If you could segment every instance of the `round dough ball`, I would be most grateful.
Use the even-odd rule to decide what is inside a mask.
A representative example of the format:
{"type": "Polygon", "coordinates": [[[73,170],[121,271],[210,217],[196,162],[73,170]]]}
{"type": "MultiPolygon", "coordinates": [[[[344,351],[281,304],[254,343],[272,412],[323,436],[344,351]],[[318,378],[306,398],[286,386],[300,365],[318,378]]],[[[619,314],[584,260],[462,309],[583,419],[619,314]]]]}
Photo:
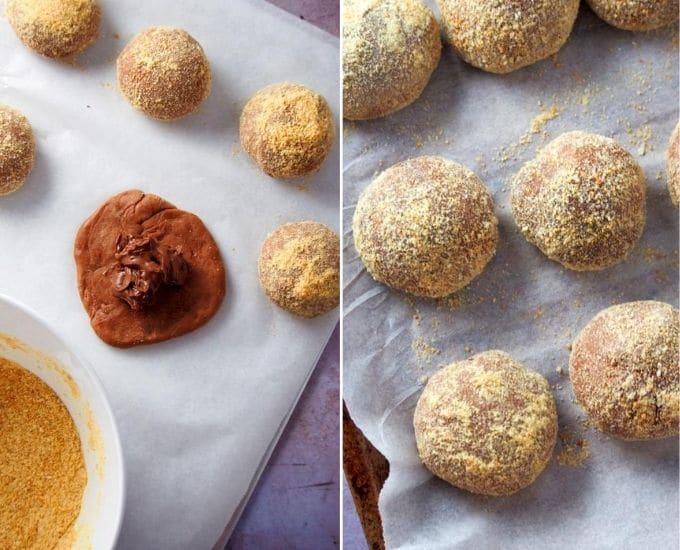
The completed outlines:
{"type": "Polygon", "coordinates": [[[43,55],[52,58],[59,58],[80,52],[92,43],[98,37],[101,21],[101,13],[97,0],[6,0],[6,13],[10,24],[20,39],[26,46],[43,55]]]}
{"type": "Polygon", "coordinates": [[[445,367],[430,378],[416,406],[414,424],[418,453],[424,465],[435,475],[457,487],[475,493],[494,496],[509,496],[533,483],[549,462],[555,445],[558,425],[556,405],[547,380],[540,374],[528,369],[504,352],[494,350],[475,355],[468,359],[445,367]]]}
{"type": "Polygon", "coordinates": [[[535,0],[528,2],[524,0],[438,0],[445,32],[451,45],[467,63],[489,72],[505,74],[542,60],[558,52],[570,36],[578,11],[580,0],[535,0]]]}
{"type": "Polygon", "coordinates": [[[582,331],[573,344],[570,360],[570,376],[576,398],[599,429],[619,438],[638,440],[664,438],[678,435],[678,428],[680,389],[679,385],[680,369],[679,343],[680,337],[680,313],[668,304],[652,301],[640,301],[616,305],[601,311],[582,331]]]}
{"type": "Polygon", "coordinates": [[[29,122],[21,113],[6,105],[0,105],[0,195],[9,194],[19,189],[25,182],[34,165],[35,153],[35,143],[32,128],[29,122]]]}
{"type": "Polygon", "coordinates": [[[260,282],[267,296],[276,304],[289,312],[301,317],[312,318],[323,314],[337,307],[339,303],[340,283],[339,267],[340,263],[340,244],[339,237],[325,225],[312,221],[304,221],[282,225],[270,234],[262,244],[258,265],[260,282]]]}
{"type": "Polygon", "coordinates": [[[409,105],[420,96],[439,62],[441,53],[441,43],[439,26],[430,9],[419,0],[343,0],[343,117],[352,120],[372,119],[388,115],[409,105]]]}
{"type": "Polygon", "coordinates": [[[363,193],[359,199],[353,219],[353,231],[355,245],[369,273],[378,281],[396,289],[418,296],[436,298],[446,296],[464,287],[480,274],[494,255],[498,238],[497,221],[492,198],[481,180],[472,172],[459,164],[440,157],[424,156],[401,162],[384,171],[363,193]]]}
{"type": "Polygon", "coordinates": [[[117,60],[118,83],[121,90],[133,107],[156,119],[163,120],[173,120],[190,114],[207,98],[210,92],[212,78],[210,65],[200,44],[184,30],[164,27],[151,27],[137,34],[122,51],[117,60]]]}
{"type": "Polygon", "coordinates": [[[672,201],[675,206],[680,206],[680,122],[675,128],[672,134],[667,151],[667,171],[668,187],[672,201]]]}
{"type": "Polygon", "coordinates": [[[513,181],[511,199],[513,215],[518,226],[528,241],[538,247],[545,255],[570,269],[578,271],[596,271],[610,267],[624,260],[640,238],[644,227],[646,214],[646,191],[644,174],[636,160],[614,140],[602,136],[580,132],[570,132],[562,135],[547,145],[535,159],[524,165],[513,181]]]}
{"type": "Polygon", "coordinates": [[[678,0],[586,0],[590,7],[598,16],[612,26],[629,31],[647,31],[671,25],[678,20],[678,13],[680,9],[678,0]]]}
{"type": "Polygon", "coordinates": [[[247,103],[240,117],[240,138],[243,147],[265,173],[272,177],[279,178],[299,177],[318,171],[334,144],[336,132],[332,114],[327,102],[322,96],[303,86],[290,83],[279,83],[268,86],[257,92],[247,103]]]}

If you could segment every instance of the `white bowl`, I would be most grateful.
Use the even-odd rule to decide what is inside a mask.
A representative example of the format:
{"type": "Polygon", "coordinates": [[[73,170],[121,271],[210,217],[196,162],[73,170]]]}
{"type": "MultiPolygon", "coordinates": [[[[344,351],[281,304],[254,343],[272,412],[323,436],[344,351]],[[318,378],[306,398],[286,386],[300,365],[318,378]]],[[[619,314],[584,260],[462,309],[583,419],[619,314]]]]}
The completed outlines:
{"type": "Polygon", "coordinates": [[[124,469],[119,436],[113,415],[102,387],[93,370],[77,357],[40,317],[25,307],[0,294],[0,356],[16,362],[38,376],[52,388],[64,403],[73,418],[80,436],[88,477],[81,510],[76,526],[76,542],[73,548],[90,548],[94,550],[110,550],[115,546],[123,516],[124,496],[124,469]]]}

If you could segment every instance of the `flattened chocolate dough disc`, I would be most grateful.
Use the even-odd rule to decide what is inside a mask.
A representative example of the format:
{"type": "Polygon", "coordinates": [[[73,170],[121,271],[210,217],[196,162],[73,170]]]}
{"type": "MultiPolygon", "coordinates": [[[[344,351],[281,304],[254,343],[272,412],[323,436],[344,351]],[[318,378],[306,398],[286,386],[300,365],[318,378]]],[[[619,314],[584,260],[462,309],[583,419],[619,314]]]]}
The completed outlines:
{"type": "MultiPolygon", "coordinates": [[[[118,347],[127,347],[164,341],[195,330],[204,324],[216,313],[225,295],[225,269],[217,246],[209,231],[197,216],[177,208],[160,197],[137,190],[130,190],[111,197],[83,223],[76,237],[74,251],[80,297],[97,335],[108,344],[118,347]],[[167,276],[172,283],[158,285],[150,303],[133,302],[135,309],[121,296],[120,285],[121,251],[130,238],[143,244],[151,241],[152,247],[147,253],[153,262],[156,258],[154,246],[165,251],[159,264],[153,264],[157,269],[171,253],[183,257],[188,272],[185,277],[176,277],[182,284],[167,276]]],[[[128,256],[134,260],[127,265],[133,265],[138,256],[128,256]]],[[[174,262],[167,269],[175,269],[174,262]]]]}

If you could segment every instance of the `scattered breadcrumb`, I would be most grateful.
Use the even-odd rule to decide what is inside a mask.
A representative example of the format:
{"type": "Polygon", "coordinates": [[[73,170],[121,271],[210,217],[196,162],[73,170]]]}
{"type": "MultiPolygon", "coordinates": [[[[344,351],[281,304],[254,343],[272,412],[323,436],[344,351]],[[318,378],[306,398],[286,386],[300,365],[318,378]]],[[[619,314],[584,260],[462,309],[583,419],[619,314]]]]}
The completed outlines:
{"type": "Polygon", "coordinates": [[[429,364],[433,358],[441,353],[441,350],[435,347],[421,336],[417,336],[413,339],[411,347],[417,358],[422,362],[429,364]]]}
{"type": "Polygon", "coordinates": [[[540,133],[548,122],[558,117],[561,111],[556,105],[552,105],[550,108],[540,113],[532,120],[531,125],[531,133],[536,134],[540,133]]]}
{"type": "Polygon", "coordinates": [[[557,460],[560,465],[567,466],[580,466],[590,457],[590,446],[589,441],[580,437],[576,433],[566,431],[558,434],[558,437],[561,449],[557,455],[557,460]]]}

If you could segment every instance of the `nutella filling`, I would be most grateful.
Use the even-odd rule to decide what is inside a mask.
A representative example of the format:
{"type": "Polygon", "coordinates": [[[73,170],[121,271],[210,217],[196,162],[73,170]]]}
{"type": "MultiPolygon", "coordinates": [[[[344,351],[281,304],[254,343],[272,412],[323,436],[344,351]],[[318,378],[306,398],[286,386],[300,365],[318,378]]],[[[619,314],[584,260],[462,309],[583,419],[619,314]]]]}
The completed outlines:
{"type": "Polygon", "coordinates": [[[117,239],[115,257],[117,261],[113,266],[113,279],[114,295],[128,304],[131,309],[136,311],[153,304],[157,293],[163,285],[170,286],[182,286],[188,277],[189,269],[188,265],[182,256],[181,249],[170,248],[159,243],[150,236],[127,236],[119,235],[117,239]]]}

